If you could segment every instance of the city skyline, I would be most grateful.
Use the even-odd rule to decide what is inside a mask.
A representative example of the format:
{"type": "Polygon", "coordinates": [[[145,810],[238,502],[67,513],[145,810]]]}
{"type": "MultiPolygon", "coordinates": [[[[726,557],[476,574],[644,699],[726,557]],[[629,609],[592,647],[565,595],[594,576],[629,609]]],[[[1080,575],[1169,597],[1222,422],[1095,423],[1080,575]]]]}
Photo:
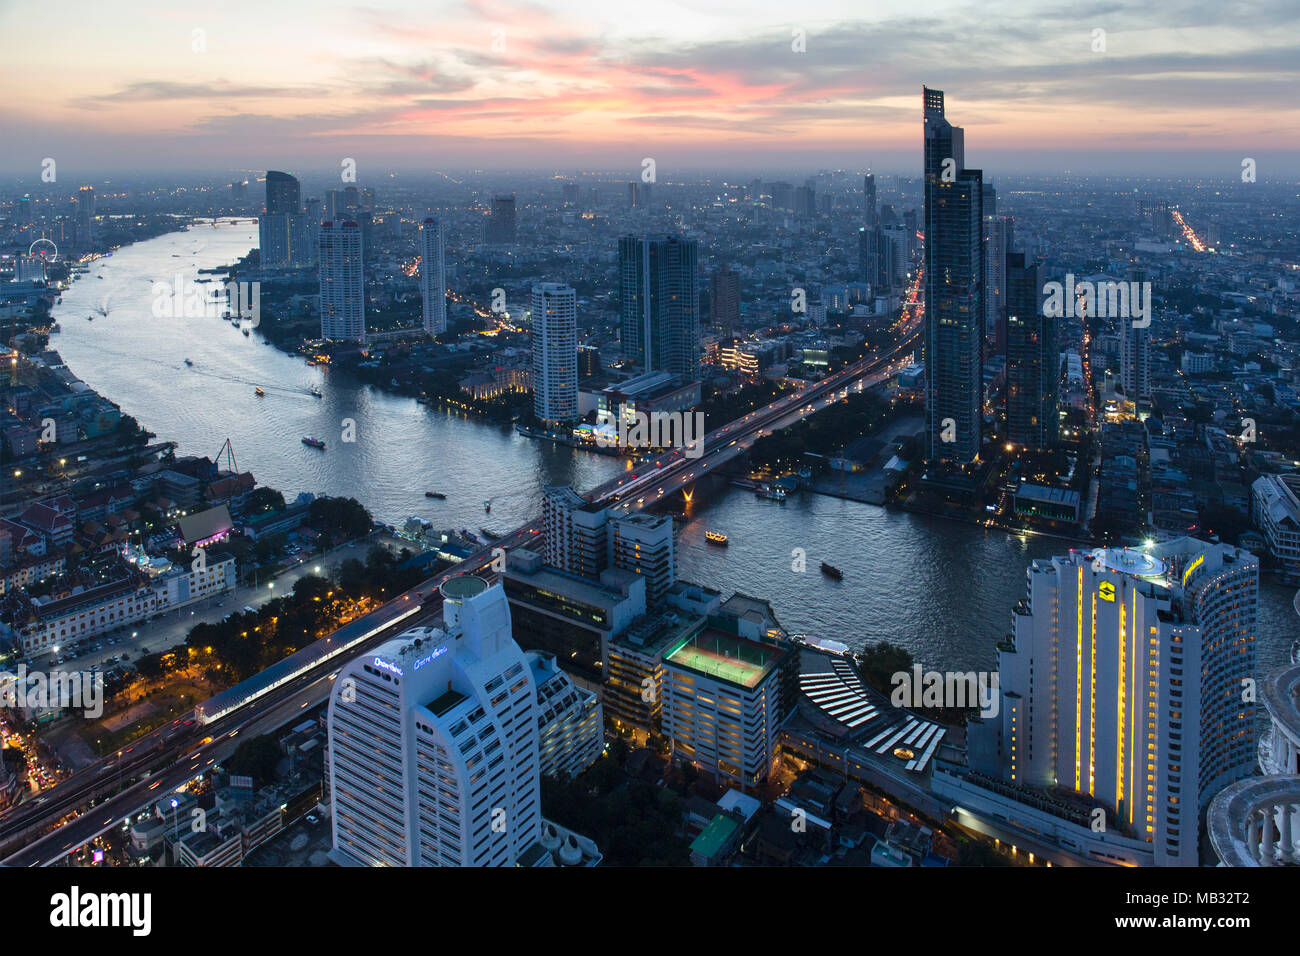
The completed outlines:
{"type": "MultiPolygon", "coordinates": [[[[1197,867],[1206,890],[1225,873],[1300,865],[1300,202],[1295,87],[1300,10],[1184,3],[1145,13],[1112,4],[837,3],[616,6],[590,0],[231,4],[209,13],[142,0],[128,10],[73,4],[57,13],[17,0],[0,17],[22,43],[0,68],[23,78],[0,116],[0,359],[0,864],[65,883],[72,866],[149,881],[124,901],[77,887],[49,899],[55,928],[114,904],[147,936],[151,893],[162,925],[195,867],[304,868],[368,890],[367,867],[702,868],[923,868],[952,885],[954,867],[982,868],[1096,869],[1092,923],[1118,927],[1171,901],[1127,891],[1132,868],[1197,867]]],[[[1239,926],[1276,905],[1206,893],[1194,926],[1239,926]]]]}
{"type": "MultiPolygon", "coordinates": [[[[1189,3],[1143,15],[1100,5],[1079,11],[1043,1],[993,18],[977,4],[950,1],[920,14],[897,0],[855,19],[828,1],[802,6],[798,15],[731,4],[701,10],[674,4],[654,29],[587,0],[546,8],[524,2],[477,1],[436,6],[402,3],[363,12],[338,4],[231,5],[199,16],[148,2],[155,16],[131,22],[91,6],[57,35],[32,37],[0,65],[7,87],[33,73],[45,80],[0,109],[11,146],[0,152],[0,171],[23,174],[49,155],[80,176],[181,167],[199,170],[276,166],[328,167],[325,156],[351,157],[373,172],[609,164],[637,168],[650,155],[668,175],[707,168],[763,169],[804,164],[902,169],[910,168],[914,89],[922,83],[963,89],[963,121],[981,133],[970,142],[972,165],[1009,172],[1232,175],[1242,156],[1256,158],[1264,178],[1295,175],[1300,137],[1287,91],[1296,81],[1298,14],[1277,5],[1230,11],[1189,3]],[[317,42],[308,50],[293,40],[308,23],[317,42]]],[[[37,7],[24,1],[0,11],[0,28],[19,35],[37,7]]]]}

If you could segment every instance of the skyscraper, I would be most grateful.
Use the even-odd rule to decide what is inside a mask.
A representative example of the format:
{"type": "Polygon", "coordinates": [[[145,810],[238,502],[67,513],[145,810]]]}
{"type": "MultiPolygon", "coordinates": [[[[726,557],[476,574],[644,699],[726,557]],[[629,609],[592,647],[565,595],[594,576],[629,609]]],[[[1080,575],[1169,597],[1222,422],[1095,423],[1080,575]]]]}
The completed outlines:
{"type": "Polygon", "coordinates": [[[794,210],[797,215],[804,218],[810,218],[815,216],[817,212],[816,191],[814,183],[810,180],[802,186],[796,187],[794,193],[794,210]]]}
{"type": "Polygon", "coordinates": [[[544,283],[533,287],[531,308],[534,402],[534,414],[542,421],[554,424],[576,421],[578,416],[577,321],[575,292],[570,286],[554,283],[544,283]]]}
{"type": "Polygon", "coordinates": [[[879,220],[875,179],[874,174],[868,172],[864,178],[864,225],[868,230],[880,224],[879,220]]]}
{"type": "Polygon", "coordinates": [[[501,585],[463,574],[441,584],[444,627],[414,629],[343,667],[332,687],[328,715],[330,783],[334,853],[344,861],[366,865],[419,866],[506,866],[518,864],[542,836],[539,720],[533,668],[512,637],[509,606],[501,585]]]}
{"type": "Polygon", "coordinates": [[[295,215],[301,211],[300,186],[298,179],[290,174],[278,171],[268,171],[265,178],[266,204],[265,212],[270,215],[286,214],[295,215]]]}
{"type": "Polygon", "coordinates": [[[1198,813],[1221,788],[1252,773],[1254,761],[1254,705],[1244,702],[1243,685],[1253,675],[1258,561],[1237,548],[1184,538],[1145,552],[1111,549],[1034,561],[1029,570],[1028,601],[1012,615],[1013,634],[999,649],[1000,701],[996,718],[972,727],[972,751],[984,765],[974,767],[1028,787],[1056,786],[1090,796],[1105,813],[1107,829],[1148,847],[1156,865],[1197,865],[1198,813]]]}
{"type": "MultiPolygon", "coordinates": [[[[1150,328],[1153,318],[1149,296],[1147,302],[1147,314],[1143,320],[1135,317],[1131,308],[1120,319],[1120,351],[1121,385],[1126,398],[1133,402],[1148,402],[1152,399],[1150,368],[1150,328]],[[1136,324],[1143,321],[1144,325],[1136,324]]],[[[1147,270],[1139,268],[1130,268],[1126,274],[1126,281],[1140,283],[1149,281],[1147,270]]]]}
{"type": "Polygon", "coordinates": [[[308,268],[315,260],[316,251],[311,244],[314,232],[314,223],[310,224],[301,214],[300,185],[297,178],[284,172],[268,171],[265,180],[265,209],[258,219],[260,263],[265,268],[308,268]]]}
{"type": "Polygon", "coordinates": [[[966,464],[977,460],[981,448],[984,301],[982,172],[964,167],[964,131],[945,119],[944,92],[923,87],[925,207],[925,353],[927,404],[927,460],[966,464]]]}
{"type": "Polygon", "coordinates": [[[907,234],[903,226],[897,225],[882,225],[875,230],[878,239],[876,260],[877,268],[877,277],[874,286],[877,294],[887,294],[899,292],[906,286],[909,260],[907,234]]]}
{"type": "Polygon", "coordinates": [[[729,340],[734,337],[736,329],[740,327],[740,304],[739,275],[724,263],[711,277],[709,289],[711,320],[723,338],[729,340]]]}
{"type": "Polygon", "coordinates": [[[1007,256],[1012,247],[1011,220],[1004,216],[999,216],[992,212],[996,207],[996,192],[990,185],[985,184],[982,202],[984,207],[984,238],[983,242],[985,278],[984,341],[986,354],[1003,354],[1006,347],[1006,272],[1007,256]]]}
{"type": "Polygon", "coordinates": [[[88,245],[93,240],[93,224],[96,213],[96,200],[94,187],[90,185],[86,185],[79,188],[76,209],[76,225],[78,242],[83,245],[88,245]]]}
{"type": "Polygon", "coordinates": [[[1006,257],[1005,267],[1007,295],[1006,317],[1007,329],[1006,406],[1008,441],[1026,447],[1040,449],[1053,446],[1059,437],[1059,376],[1060,368],[1059,319],[1044,314],[1037,265],[1026,266],[1024,254],[1012,253],[1006,257]]]}
{"type": "Polygon", "coordinates": [[[420,226],[420,246],[421,250],[420,283],[423,306],[423,329],[431,335],[437,335],[447,330],[444,234],[440,222],[433,218],[426,218],[420,226]]]}
{"type": "Polygon", "coordinates": [[[861,227],[857,230],[858,248],[858,260],[857,281],[866,283],[875,289],[878,282],[878,271],[877,258],[879,237],[878,230],[872,227],[861,227]]]}
{"type": "Polygon", "coordinates": [[[306,215],[278,213],[261,215],[258,219],[259,249],[260,262],[263,268],[308,268],[316,262],[318,239],[318,224],[306,215]]]}
{"type": "Polygon", "coordinates": [[[983,183],[982,188],[982,196],[983,212],[986,217],[997,215],[997,206],[996,189],[992,183],[983,183]]]}
{"type": "Polygon", "coordinates": [[[516,242],[516,203],[514,195],[508,196],[497,196],[493,198],[491,214],[485,226],[485,242],[507,244],[516,242]]]}
{"type": "Polygon", "coordinates": [[[620,311],[623,355],[646,371],[663,370],[688,380],[698,377],[700,346],[696,241],[678,236],[626,236],[619,243],[620,311]]]}
{"type": "Polygon", "coordinates": [[[362,238],[360,228],[352,221],[324,222],[320,227],[319,248],[319,284],[321,327],[321,338],[328,340],[365,340],[364,285],[362,258],[362,238]]]}

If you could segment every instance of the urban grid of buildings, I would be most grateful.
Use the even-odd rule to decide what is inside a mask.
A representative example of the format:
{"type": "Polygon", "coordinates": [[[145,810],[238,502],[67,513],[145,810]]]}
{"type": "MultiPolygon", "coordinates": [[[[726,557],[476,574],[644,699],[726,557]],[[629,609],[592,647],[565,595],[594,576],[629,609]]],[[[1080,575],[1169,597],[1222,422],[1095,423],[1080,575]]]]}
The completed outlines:
{"type": "MultiPolygon", "coordinates": [[[[1300,411],[1295,244],[1234,227],[1228,203],[1091,190],[1088,225],[1058,223],[1058,199],[965,166],[964,130],[949,121],[942,90],[922,89],[921,177],[821,173],[805,180],[666,184],[589,178],[475,191],[471,212],[349,184],[306,199],[298,177],[279,171],[229,185],[227,212],[256,213],[258,248],[236,271],[259,282],[273,313],[320,325],[285,347],[427,402],[502,413],[530,438],[629,456],[629,472],[681,447],[622,439],[641,418],[794,399],[862,354],[892,352],[917,318],[916,348],[899,355],[872,393],[919,425],[890,443],[852,435],[823,462],[732,469],[728,477],[775,499],[817,485],[825,468],[847,498],[1096,543],[1029,563],[1023,600],[986,613],[1010,616],[988,699],[950,694],[977,675],[948,674],[940,697],[898,704],[867,676],[862,647],[789,633],[766,598],[679,577],[678,526],[668,508],[619,508],[567,486],[545,486],[533,538],[439,584],[437,617],[339,662],[324,715],[303,718],[276,739],[288,766],[271,785],[216,769],[205,786],[145,805],[128,830],[134,856],[188,866],[237,865],[270,848],[299,820],[329,821],[318,864],[598,866],[607,847],[546,815],[545,781],[581,780],[620,743],[636,746],[628,774],[661,786],[680,773],[702,781],[679,821],[691,863],[944,865],[955,860],[953,835],[1013,849],[1019,863],[1162,866],[1296,864],[1300,850],[1300,645],[1272,672],[1257,670],[1261,576],[1300,582],[1300,447],[1259,438],[1288,432],[1300,411]],[[217,822],[200,835],[179,824],[198,805],[217,822]],[[808,250],[814,239],[839,262],[831,275],[808,250]]],[[[70,372],[47,340],[56,261],[31,251],[0,258],[1,316],[27,331],[10,335],[11,369],[0,417],[8,475],[0,503],[0,636],[24,662],[238,589],[241,569],[225,548],[235,538],[305,533],[312,495],[270,512],[251,508],[252,474],[150,445],[134,454],[113,441],[123,416],[70,372]],[[60,490],[52,464],[80,454],[113,463],[113,480],[60,490]]],[[[66,200],[20,196],[6,208],[14,237],[50,239],[92,257],[111,222],[91,184],[66,200]]],[[[273,692],[301,662],[326,660],[318,643],[201,706],[202,719],[273,692]]],[[[438,539],[415,518],[400,533],[433,566],[449,570],[491,543],[467,531],[438,539]]],[[[0,808],[19,801],[19,783],[0,777],[0,808]]]]}

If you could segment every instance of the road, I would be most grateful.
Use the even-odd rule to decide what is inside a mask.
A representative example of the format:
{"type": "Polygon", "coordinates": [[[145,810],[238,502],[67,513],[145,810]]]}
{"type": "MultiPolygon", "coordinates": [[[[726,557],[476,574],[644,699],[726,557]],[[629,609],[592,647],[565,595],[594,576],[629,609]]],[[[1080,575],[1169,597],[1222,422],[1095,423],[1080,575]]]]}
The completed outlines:
{"type": "MultiPolygon", "coordinates": [[[[421,583],[360,620],[382,625],[373,636],[207,725],[187,715],[109,757],[70,776],[46,794],[0,818],[0,850],[12,853],[3,863],[12,866],[50,865],[136,812],[142,805],[176,789],[232,752],[236,735],[259,733],[280,726],[297,712],[326,699],[330,682],[343,662],[365,653],[407,629],[438,620],[442,602],[436,588],[449,577],[469,572],[493,579],[491,565],[497,548],[509,550],[532,542],[540,532],[540,522],[532,522],[471,553],[464,562],[421,583]],[[78,811],[81,815],[46,833],[58,820],[78,811]],[[87,808],[92,799],[107,797],[104,803],[87,808]],[[418,614],[409,614],[413,601],[419,606],[418,614]]],[[[679,450],[645,463],[630,476],[612,479],[587,494],[588,500],[630,512],[650,507],[747,451],[760,436],[787,426],[847,396],[849,392],[879,383],[898,373],[919,343],[919,314],[900,324],[898,343],[883,353],[872,353],[839,372],[706,435],[699,455],[692,459],[679,450]]]]}

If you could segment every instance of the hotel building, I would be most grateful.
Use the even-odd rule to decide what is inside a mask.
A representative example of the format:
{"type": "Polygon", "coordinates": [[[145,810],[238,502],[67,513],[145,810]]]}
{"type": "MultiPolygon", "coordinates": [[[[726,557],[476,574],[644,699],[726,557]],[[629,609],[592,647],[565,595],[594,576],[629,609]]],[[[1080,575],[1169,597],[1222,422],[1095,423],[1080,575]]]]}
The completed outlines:
{"type": "Polygon", "coordinates": [[[416,628],[342,668],[330,697],[328,724],[334,854],[339,863],[408,866],[516,865],[541,841],[539,708],[533,666],[511,636],[510,612],[503,589],[472,576],[458,576],[442,584],[444,628],[416,628]]]}
{"type": "Polygon", "coordinates": [[[1035,561],[1028,570],[1028,594],[1013,611],[1013,633],[997,648],[1001,696],[997,718],[970,727],[970,768],[1032,794],[1056,788],[1104,813],[1105,830],[1121,843],[1108,858],[1166,865],[1197,865],[1199,814],[1221,788],[1252,773],[1255,757],[1253,725],[1255,709],[1243,690],[1253,674],[1258,561],[1235,547],[1182,539],[1147,551],[1107,549],[1035,561]]]}
{"type": "Polygon", "coordinates": [[[536,689],[540,740],[540,772],[544,775],[562,778],[572,778],[583,772],[602,755],[604,745],[603,708],[595,693],[574,683],[565,672],[558,667],[554,655],[528,651],[527,655],[536,689]]]}

